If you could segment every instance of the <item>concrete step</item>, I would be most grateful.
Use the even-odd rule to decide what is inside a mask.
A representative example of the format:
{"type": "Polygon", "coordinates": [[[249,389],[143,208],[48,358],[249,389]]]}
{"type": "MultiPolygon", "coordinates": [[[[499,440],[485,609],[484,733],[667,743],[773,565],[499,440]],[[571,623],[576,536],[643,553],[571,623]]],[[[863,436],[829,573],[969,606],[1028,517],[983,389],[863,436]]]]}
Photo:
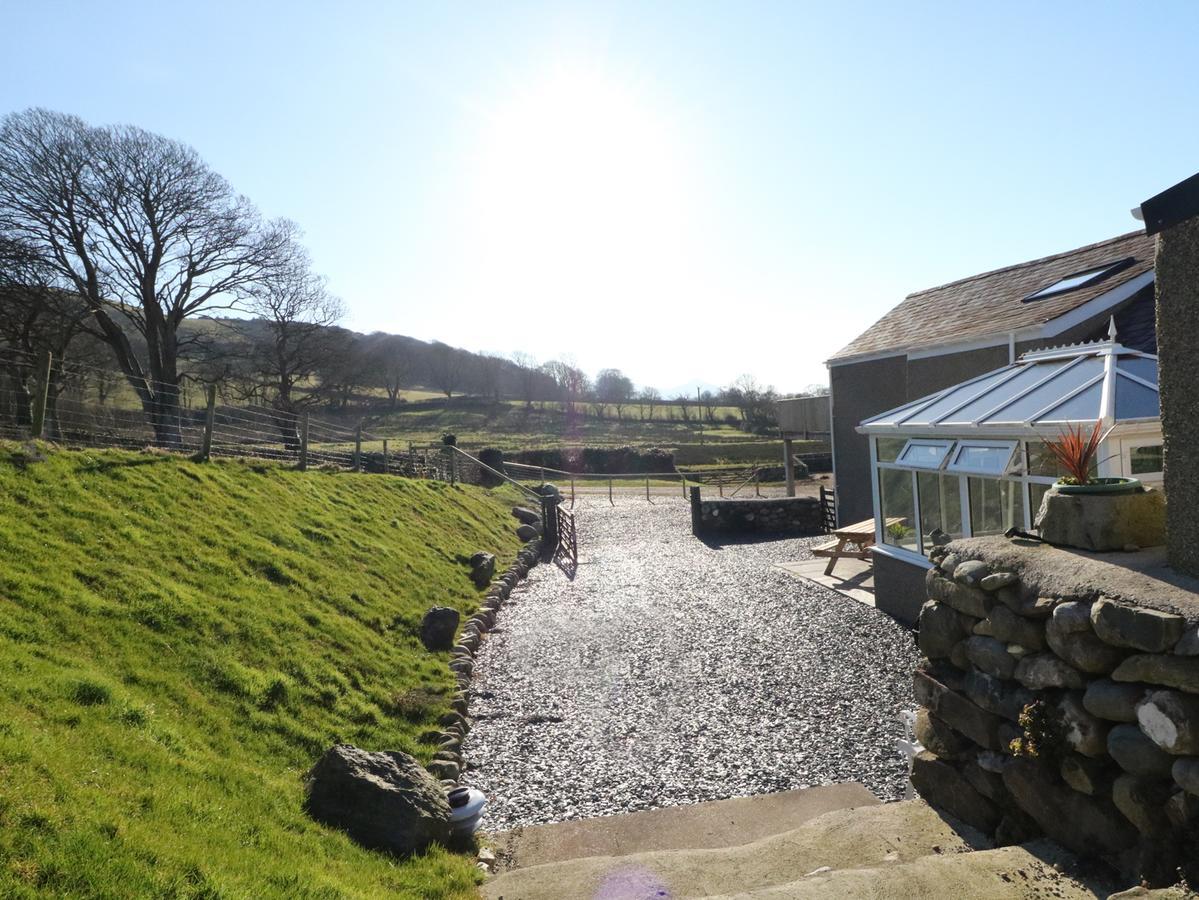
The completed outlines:
{"type": "Polygon", "coordinates": [[[709,849],[736,846],[792,830],[821,815],[840,809],[879,805],[879,801],[866,787],[856,783],[844,783],[610,816],[520,828],[491,836],[500,871],[595,856],[617,857],[640,852],[686,849],[709,849]]]}
{"type": "Polygon", "coordinates": [[[602,897],[606,900],[641,900],[645,898],[695,898],[748,895],[801,882],[810,873],[859,869],[888,871],[926,857],[945,857],[991,846],[981,834],[964,826],[953,827],[920,800],[901,803],[863,806],[824,813],[790,830],[734,845],[711,849],[665,849],[621,855],[586,856],[515,869],[490,880],[483,886],[483,895],[494,900],[558,900],[577,897],[602,897]]]}

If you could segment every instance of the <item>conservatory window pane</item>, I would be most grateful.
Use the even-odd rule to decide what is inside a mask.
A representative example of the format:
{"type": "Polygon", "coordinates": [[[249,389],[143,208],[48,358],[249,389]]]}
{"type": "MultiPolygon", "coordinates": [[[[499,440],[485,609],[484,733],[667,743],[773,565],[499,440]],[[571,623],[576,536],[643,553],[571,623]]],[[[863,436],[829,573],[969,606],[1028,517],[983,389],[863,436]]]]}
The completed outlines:
{"type": "Polygon", "coordinates": [[[940,469],[952,446],[952,441],[938,441],[910,440],[897,461],[901,464],[924,468],[940,469]]]}
{"type": "Polygon", "coordinates": [[[879,469],[879,482],[882,512],[884,519],[883,539],[884,543],[918,552],[917,532],[914,526],[915,520],[915,506],[912,488],[912,472],[893,469],[879,469]],[[885,524],[887,519],[899,519],[889,525],[885,524]]]}
{"type": "Polygon", "coordinates": [[[1130,452],[1131,475],[1158,473],[1163,471],[1163,448],[1162,444],[1133,447],[1130,452]]]}
{"type": "MultiPolygon", "coordinates": [[[[1048,449],[1044,441],[1028,441],[1028,465],[1027,474],[1035,476],[1061,477],[1067,474],[1058,461],[1048,449]]],[[[1098,455],[1092,463],[1090,473],[1092,477],[1097,477],[1098,467],[1097,463],[1098,455]]],[[[1034,511],[1038,507],[1034,506],[1034,511]]]]}
{"type": "Polygon", "coordinates": [[[1020,482],[985,478],[969,478],[970,519],[973,536],[1001,534],[1012,526],[1023,528],[1023,502],[1020,482]]]}
{"type": "Polygon", "coordinates": [[[918,483],[919,516],[925,554],[934,546],[963,536],[961,517],[960,479],[958,476],[949,476],[922,472],[917,475],[918,483]]]}
{"type": "Polygon", "coordinates": [[[1015,442],[1007,442],[1000,444],[990,444],[962,442],[954,456],[949,468],[956,471],[980,472],[999,475],[1005,472],[1015,447],[1015,442]]]}
{"type": "Polygon", "coordinates": [[[907,442],[906,438],[881,437],[876,439],[877,457],[879,462],[891,462],[895,461],[898,455],[903,449],[907,442]]]}

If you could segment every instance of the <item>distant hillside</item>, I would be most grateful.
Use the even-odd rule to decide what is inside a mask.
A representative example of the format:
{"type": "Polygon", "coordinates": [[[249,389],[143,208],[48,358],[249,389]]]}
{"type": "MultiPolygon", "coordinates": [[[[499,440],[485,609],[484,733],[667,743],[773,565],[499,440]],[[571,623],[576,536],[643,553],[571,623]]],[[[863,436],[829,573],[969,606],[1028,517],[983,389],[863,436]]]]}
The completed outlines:
{"type": "Polygon", "coordinates": [[[461,560],[480,548],[511,559],[517,548],[506,498],[474,488],[377,476],[296,471],[268,464],[194,463],[173,456],[108,452],[48,452],[44,459],[14,444],[0,443],[0,703],[0,897],[464,897],[473,895],[474,860],[439,850],[405,863],[359,848],[339,832],[315,824],[301,812],[302,775],[324,749],[338,741],[407,751],[427,760],[435,748],[421,740],[446,710],[453,684],[444,654],[428,654],[414,635],[421,615],[433,603],[473,610],[479,596],[461,560]]]}

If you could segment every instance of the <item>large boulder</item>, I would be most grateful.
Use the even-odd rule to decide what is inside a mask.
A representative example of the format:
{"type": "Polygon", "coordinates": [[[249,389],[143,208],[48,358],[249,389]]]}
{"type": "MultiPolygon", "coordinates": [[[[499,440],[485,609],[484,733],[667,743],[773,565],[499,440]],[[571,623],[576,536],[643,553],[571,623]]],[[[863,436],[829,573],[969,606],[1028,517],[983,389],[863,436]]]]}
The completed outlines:
{"type": "Polygon", "coordinates": [[[956,643],[964,638],[968,632],[962,615],[948,605],[930,599],[922,607],[919,618],[918,644],[922,653],[930,659],[947,658],[956,643]]]}
{"type": "Polygon", "coordinates": [[[432,651],[444,651],[452,649],[460,618],[460,613],[455,609],[447,607],[432,607],[426,613],[422,620],[420,628],[420,638],[425,647],[432,651]]]}
{"type": "Polygon", "coordinates": [[[327,751],[309,773],[306,809],[314,819],[345,831],[356,841],[366,847],[407,855],[421,851],[434,842],[446,842],[450,836],[450,809],[441,784],[411,756],[397,751],[369,752],[350,745],[335,745],[327,751]]]}
{"type": "Polygon", "coordinates": [[[529,524],[522,524],[517,527],[516,532],[517,537],[523,542],[527,543],[536,539],[541,535],[538,528],[529,524]]]}
{"type": "Polygon", "coordinates": [[[1000,820],[1000,813],[992,802],[984,796],[952,766],[940,760],[930,752],[924,750],[913,758],[911,781],[916,790],[929,805],[987,833],[992,833],[1000,820]]]}
{"type": "Polygon", "coordinates": [[[1165,544],[1165,502],[1161,491],[1154,490],[1117,494],[1064,494],[1052,487],[1045,495],[1034,525],[1044,540],[1051,544],[1093,551],[1121,551],[1131,546],[1144,547],[1165,544]]]}
{"type": "Polygon", "coordinates": [[[1153,653],[1168,651],[1181,637],[1185,628],[1185,621],[1181,615],[1119,603],[1101,596],[1092,606],[1091,621],[1096,634],[1107,643],[1153,653]]]}
{"type": "Polygon", "coordinates": [[[1166,654],[1136,654],[1122,661],[1111,675],[1112,680],[1120,682],[1144,682],[1161,685],[1199,694],[1199,659],[1192,657],[1183,657],[1166,654]]]}
{"type": "Polygon", "coordinates": [[[511,514],[519,520],[522,524],[535,525],[540,525],[541,518],[539,512],[526,507],[516,506],[511,509],[511,514]]]}
{"type": "Polygon", "coordinates": [[[1106,674],[1115,669],[1126,652],[1111,646],[1098,638],[1092,630],[1090,605],[1076,601],[1062,603],[1055,606],[1046,626],[1046,641],[1051,649],[1074,668],[1089,674],[1106,674]]]}

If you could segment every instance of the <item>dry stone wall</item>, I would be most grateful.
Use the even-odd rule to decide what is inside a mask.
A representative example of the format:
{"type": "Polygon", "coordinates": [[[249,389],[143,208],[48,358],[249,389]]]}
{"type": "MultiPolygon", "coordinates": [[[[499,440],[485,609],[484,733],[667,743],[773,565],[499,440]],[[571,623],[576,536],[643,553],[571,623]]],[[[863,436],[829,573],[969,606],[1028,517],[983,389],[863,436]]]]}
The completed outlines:
{"type": "Polygon", "coordinates": [[[919,617],[919,646],[925,658],[913,679],[919,708],[916,733],[925,750],[914,759],[912,782],[930,804],[993,835],[999,843],[1017,843],[1044,834],[1078,853],[1102,859],[1130,878],[1157,884],[1175,883],[1180,867],[1195,883],[1199,811],[1199,597],[1162,584],[1170,602],[1155,604],[1145,596],[1112,596],[1112,587],[1133,584],[1133,580],[1098,577],[1088,584],[1077,554],[1040,547],[1028,550],[1028,566],[1013,545],[963,541],[935,550],[926,582],[927,598],[919,617]],[[1060,553],[1060,568],[1071,567],[1068,592],[1047,590],[1056,557],[1060,553]]]}
{"type": "Polygon", "coordinates": [[[692,511],[692,529],[696,535],[719,533],[730,534],[783,533],[814,535],[822,532],[822,513],[819,499],[810,497],[701,499],[699,487],[692,487],[690,496],[692,511]]]}

